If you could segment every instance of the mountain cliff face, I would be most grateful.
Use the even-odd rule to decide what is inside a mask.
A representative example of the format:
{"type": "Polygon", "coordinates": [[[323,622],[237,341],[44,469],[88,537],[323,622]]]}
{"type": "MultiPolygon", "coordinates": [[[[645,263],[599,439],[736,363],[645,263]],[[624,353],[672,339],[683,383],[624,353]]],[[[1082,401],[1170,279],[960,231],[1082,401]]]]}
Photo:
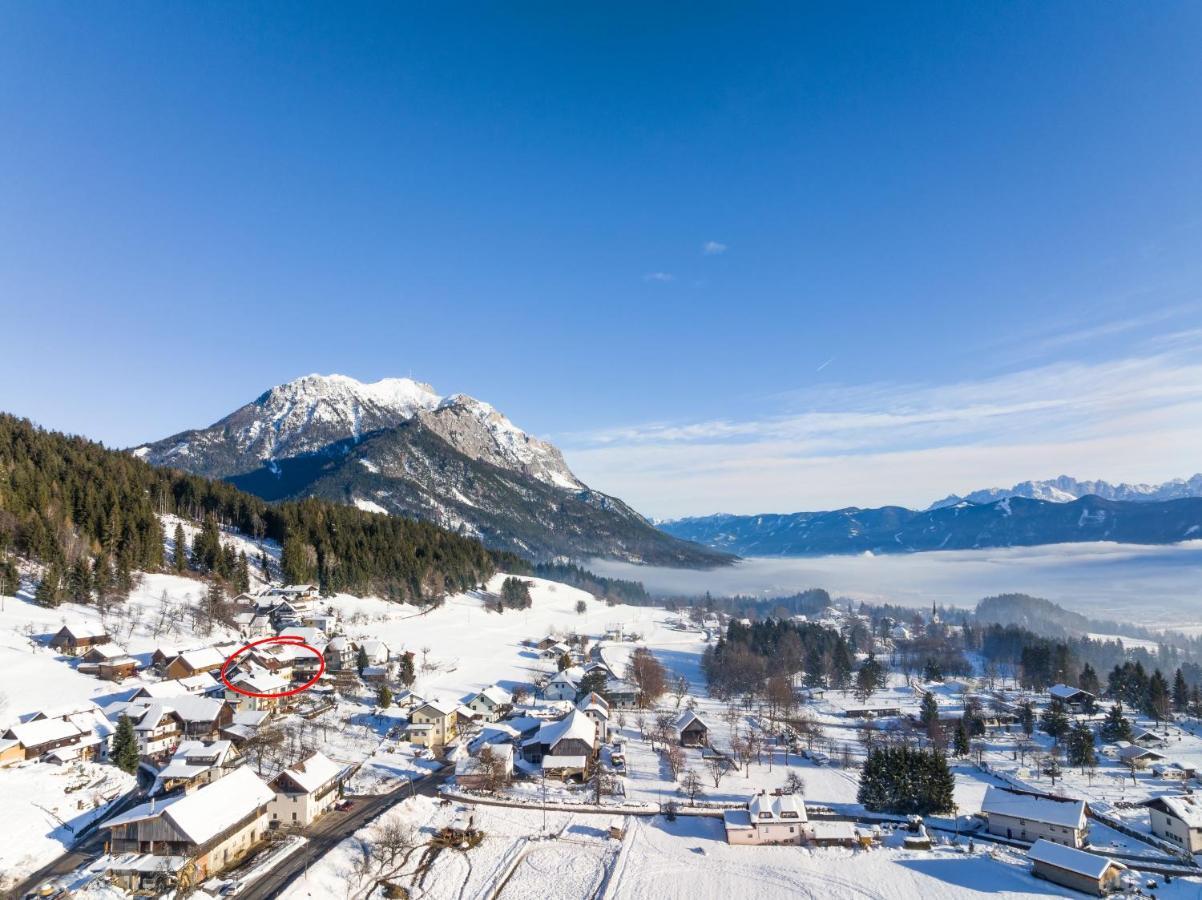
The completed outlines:
{"type": "Polygon", "coordinates": [[[424,519],[480,540],[489,546],[515,551],[539,560],[601,556],[662,565],[699,567],[730,563],[730,556],[660,532],[620,500],[588,488],[574,476],[557,447],[526,434],[488,404],[460,393],[443,399],[430,386],[402,378],[364,384],[344,376],[311,375],[274,388],[205,429],[190,430],[131,451],[151,463],[227,480],[270,501],[318,496],[369,510],[424,519]]]}
{"type": "Polygon", "coordinates": [[[1090,495],[1066,503],[1013,497],[981,504],[962,501],[954,505],[923,511],[892,507],[752,516],[719,515],[662,522],[660,528],[675,536],[743,556],[798,556],[871,552],[876,554],[1036,545],[1068,542],[1107,541],[1126,543],[1163,544],[1202,538],[1202,498],[1189,498],[1157,502],[1112,501],[1090,495]]]}

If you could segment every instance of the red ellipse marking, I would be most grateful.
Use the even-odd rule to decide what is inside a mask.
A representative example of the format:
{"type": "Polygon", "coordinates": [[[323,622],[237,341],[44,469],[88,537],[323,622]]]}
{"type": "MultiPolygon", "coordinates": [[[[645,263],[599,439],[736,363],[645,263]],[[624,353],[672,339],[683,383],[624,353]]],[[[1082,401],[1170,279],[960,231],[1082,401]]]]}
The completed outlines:
{"type": "Polygon", "coordinates": [[[322,653],[304,641],[301,637],[289,635],[264,638],[246,645],[227,658],[219,673],[220,680],[232,691],[247,696],[263,698],[279,698],[294,695],[305,691],[318,681],[325,671],[326,663],[322,653]],[[319,662],[319,669],[316,675],[304,684],[283,692],[252,692],[233,685],[228,679],[226,674],[228,669],[240,655],[256,646],[274,644],[298,646],[314,654],[319,662]]]}

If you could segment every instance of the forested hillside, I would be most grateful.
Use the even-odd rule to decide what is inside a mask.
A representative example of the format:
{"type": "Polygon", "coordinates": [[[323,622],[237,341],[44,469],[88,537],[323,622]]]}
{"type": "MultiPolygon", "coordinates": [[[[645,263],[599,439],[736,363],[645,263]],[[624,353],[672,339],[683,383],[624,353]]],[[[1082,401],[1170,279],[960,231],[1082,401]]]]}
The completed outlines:
{"type": "MultiPolygon", "coordinates": [[[[166,564],[160,514],[174,513],[202,524],[228,526],[255,538],[270,538],[282,544],[282,574],[286,581],[319,581],[323,591],[373,592],[397,601],[424,601],[480,583],[495,570],[494,557],[480,544],[427,523],[375,514],[318,500],[273,505],[222,482],[161,468],[83,438],[46,431],[16,417],[0,414],[0,577],[7,592],[13,588],[15,555],[46,566],[49,600],[62,596],[83,600],[99,594],[128,593],[134,572],[159,570],[166,564]]],[[[190,563],[202,576],[231,577],[230,560],[204,553],[190,563]]]]}

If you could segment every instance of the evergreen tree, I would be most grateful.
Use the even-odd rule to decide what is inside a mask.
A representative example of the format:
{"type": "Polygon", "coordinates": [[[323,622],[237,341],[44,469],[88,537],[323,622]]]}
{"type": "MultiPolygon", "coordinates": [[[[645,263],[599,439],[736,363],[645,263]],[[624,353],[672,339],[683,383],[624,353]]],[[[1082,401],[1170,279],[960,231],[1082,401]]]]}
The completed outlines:
{"type": "Polygon", "coordinates": [[[249,592],[250,588],[250,577],[249,562],[246,554],[243,550],[239,555],[233,578],[235,591],[240,594],[249,592]]]}
{"type": "Polygon", "coordinates": [[[376,700],[377,704],[380,709],[387,709],[392,705],[393,696],[391,691],[387,684],[381,684],[377,690],[376,700]]]}
{"type": "Polygon", "coordinates": [[[1181,713],[1185,712],[1189,701],[1189,689],[1181,668],[1179,666],[1175,672],[1172,690],[1172,707],[1175,712],[1181,713]]]}
{"type": "Polygon", "coordinates": [[[402,655],[400,659],[398,676],[401,683],[407,688],[412,686],[415,680],[415,674],[414,655],[412,651],[405,651],[402,655]]]}
{"type": "Polygon", "coordinates": [[[1058,743],[1068,733],[1070,722],[1063,703],[1060,699],[1054,698],[1040,718],[1040,725],[1042,730],[1049,735],[1058,743]]]}
{"type": "Polygon", "coordinates": [[[608,679],[604,671],[599,669],[596,669],[585,674],[580,681],[579,688],[581,694],[587,696],[590,692],[595,693],[608,700],[607,690],[608,684],[608,679]]]}
{"type": "Polygon", "coordinates": [[[855,689],[855,694],[862,702],[866,700],[877,690],[884,678],[884,670],[880,663],[876,661],[874,655],[870,653],[856,674],[855,689]]]}
{"type": "Polygon", "coordinates": [[[1097,761],[1094,736],[1092,729],[1083,721],[1078,720],[1072,727],[1069,733],[1066,747],[1067,757],[1069,764],[1080,768],[1083,774],[1086,768],[1096,765],[1097,761]]]}
{"type": "Polygon", "coordinates": [[[114,764],[127,773],[132,774],[137,770],[140,756],[132,721],[125,715],[121,715],[113,737],[110,757],[114,764]]]}
{"type": "Polygon", "coordinates": [[[572,666],[571,658],[568,653],[564,652],[559,657],[557,661],[557,671],[562,672],[572,666]]]}
{"type": "Polygon", "coordinates": [[[62,602],[62,571],[58,563],[51,563],[46,569],[35,593],[35,601],[39,604],[46,607],[56,607],[62,602]]]}
{"type": "Polygon", "coordinates": [[[905,745],[875,747],[870,750],[861,771],[857,800],[869,810],[905,814],[924,815],[951,811],[953,805],[954,779],[944,755],[936,750],[925,750],[905,745]]]}
{"type": "Polygon", "coordinates": [[[970,748],[969,736],[963,717],[958,722],[954,735],[953,748],[954,755],[961,758],[968,755],[970,748]]]}
{"type": "Polygon", "coordinates": [[[1147,713],[1155,718],[1158,724],[1169,717],[1171,703],[1169,685],[1160,670],[1156,669],[1148,682],[1148,688],[1145,708],[1147,713]]]}
{"type": "Polygon", "coordinates": [[[928,683],[933,682],[942,682],[944,678],[942,670],[937,660],[933,658],[928,658],[924,664],[923,675],[923,680],[928,683]]]}
{"type": "Polygon", "coordinates": [[[359,675],[362,676],[369,663],[369,659],[364,646],[361,645],[358,649],[356,659],[356,665],[359,675]]]}
{"type": "Polygon", "coordinates": [[[1108,742],[1129,741],[1133,735],[1130,721],[1123,715],[1123,707],[1121,701],[1112,705],[1100,727],[1100,732],[1103,739],[1108,742]]]}
{"type": "Polygon", "coordinates": [[[7,559],[0,559],[0,595],[15,595],[18,591],[20,587],[19,571],[15,563],[7,559]]]}
{"type": "Polygon", "coordinates": [[[1018,713],[1019,724],[1024,734],[1029,737],[1033,734],[1035,726],[1035,713],[1033,703],[1029,700],[1024,700],[1019,704],[1018,713]]]}
{"type": "Polygon", "coordinates": [[[91,601],[92,574],[89,562],[82,556],[73,562],[67,570],[65,586],[65,598],[71,602],[85,604],[91,601]]]}
{"type": "Polygon", "coordinates": [[[184,529],[182,525],[177,523],[174,532],[174,542],[173,564],[175,572],[182,575],[188,571],[188,563],[189,551],[184,529]]]}
{"type": "Polygon", "coordinates": [[[939,721],[939,707],[935,696],[930,690],[923,693],[920,710],[920,721],[924,729],[929,735],[933,726],[939,721]]]}
{"type": "Polygon", "coordinates": [[[1099,695],[1101,690],[1100,683],[1098,676],[1092,665],[1086,661],[1081,671],[1078,681],[1078,687],[1082,690],[1094,695],[1095,697],[1099,695]]]}

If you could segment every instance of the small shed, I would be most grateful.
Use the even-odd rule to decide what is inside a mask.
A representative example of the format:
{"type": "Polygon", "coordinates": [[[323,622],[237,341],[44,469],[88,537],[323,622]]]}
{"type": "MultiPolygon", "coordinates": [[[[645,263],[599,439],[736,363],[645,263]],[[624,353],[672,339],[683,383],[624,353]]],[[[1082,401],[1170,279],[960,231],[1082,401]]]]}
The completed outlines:
{"type": "Polygon", "coordinates": [[[626,826],[626,820],[624,816],[615,816],[610,819],[608,830],[609,837],[620,840],[625,836],[626,826]]]}
{"type": "Polygon", "coordinates": [[[1041,839],[1033,844],[1027,855],[1032,862],[1032,874],[1056,884],[1094,895],[1102,896],[1118,888],[1125,866],[1109,858],[1041,839]]]}

